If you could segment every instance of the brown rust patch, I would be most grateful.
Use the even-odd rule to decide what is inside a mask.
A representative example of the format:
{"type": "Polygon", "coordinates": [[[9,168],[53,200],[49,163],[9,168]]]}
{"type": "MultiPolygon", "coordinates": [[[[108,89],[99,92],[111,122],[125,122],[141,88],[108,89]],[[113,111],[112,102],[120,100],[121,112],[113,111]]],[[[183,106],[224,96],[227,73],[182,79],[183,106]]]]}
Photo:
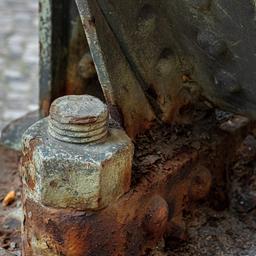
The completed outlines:
{"type": "Polygon", "coordinates": [[[32,164],[33,153],[37,145],[38,145],[41,143],[40,139],[33,139],[29,141],[29,150],[28,148],[24,148],[22,157],[21,158],[21,166],[20,171],[22,178],[23,176],[26,183],[26,185],[32,190],[34,190],[35,186],[35,175],[34,177],[35,172],[34,168],[32,164]]]}
{"type": "Polygon", "coordinates": [[[158,239],[162,237],[165,232],[169,214],[169,211],[167,202],[160,196],[156,195],[157,196],[153,196],[148,206],[145,217],[144,216],[143,226],[147,234],[147,235],[152,236],[158,239]]]}
{"type": "MultiPolygon", "coordinates": [[[[169,170],[169,172],[165,171],[151,181],[147,178],[138,185],[137,190],[130,191],[117,202],[109,207],[99,212],[84,214],[86,213],[67,210],[60,210],[43,207],[28,199],[24,202],[26,211],[32,217],[25,222],[25,228],[27,232],[24,235],[28,241],[32,239],[31,234],[36,234],[39,240],[44,241],[46,236],[51,248],[65,255],[138,255],[145,250],[138,245],[144,244],[145,248],[152,247],[156,242],[164,233],[168,217],[168,205],[162,197],[166,194],[164,191],[169,190],[167,180],[172,179],[178,175],[179,171],[184,165],[191,164],[190,160],[190,156],[184,157],[183,161],[177,160],[169,170]]],[[[35,250],[40,250],[40,247],[35,250]]]]}
{"type": "Polygon", "coordinates": [[[202,199],[206,197],[210,191],[212,183],[212,177],[211,173],[208,169],[203,166],[197,166],[194,171],[192,175],[193,175],[191,182],[191,185],[189,193],[190,198],[192,198],[192,200],[198,200],[202,199]]]}
{"type": "Polygon", "coordinates": [[[79,63],[85,53],[89,51],[86,38],[84,34],[83,28],[81,23],[80,21],[80,17],[76,17],[78,18],[72,23],[74,24],[72,30],[72,36],[69,42],[68,50],[67,65],[66,71],[67,73],[65,89],[66,91],[65,95],[70,95],[74,94],[76,95],[85,94],[88,87],[88,82],[90,81],[85,81],[81,76],[79,73],[79,63]]]}
{"type": "Polygon", "coordinates": [[[26,178],[25,179],[28,186],[31,190],[34,190],[35,188],[35,180],[34,176],[29,174],[28,172],[26,175],[26,178]]]}
{"type": "Polygon", "coordinates": [[[51,102],[52,101],[48,98],[44,99],[41,99],[40,106],[40,112],[42,116],[43,117],[44,117],[48,116],[51,102]]]}
{"type": "MultiPolygon", "coordinates": [[[[224,184],[223,179],[228,162],[234,153],[240,138],[237,133],[228,134],[218,130],[218,126],[213,117],[197,122],[196,126],[181,126],[177,127],[163,126],[157,126],[147,133],[137,138],[134,161],[132,189],[123,196],[106,208],[96,212],[85,212],[44,207],[28,199],[24,203],[27,215],[25,226],[24,241],[30,241],[30,243],[24,243],[25,251],[31,252],[33,237],[37,237],[39,241],[47,242],[49,247],[45,249],[65,255],[100,255],[104,256],[135,255],[142,255],[150,248],[154,247],[159,240],[165,235],[181,239],[186,239],[186,225],[184,217],[184,213],[192,211],[196,205],[198,200],[206,198],[213,200],[212,192],[208,194],[212,182],[212,191],[217,194],[219,188],[224,184]],[[200,142],[199,146],[194,144],[195,140],[200,142]],[[227,148],[233,149],[227,152],[227,148]]],[[[46,255],[42,248],[36,248],[37,253],[29,255],[46,255]]]]}

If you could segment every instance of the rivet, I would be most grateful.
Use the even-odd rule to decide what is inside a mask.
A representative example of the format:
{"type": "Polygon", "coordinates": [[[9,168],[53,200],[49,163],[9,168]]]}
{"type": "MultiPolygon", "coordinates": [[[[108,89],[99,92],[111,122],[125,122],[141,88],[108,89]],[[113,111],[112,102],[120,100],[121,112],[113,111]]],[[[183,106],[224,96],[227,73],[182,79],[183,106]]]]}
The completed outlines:
{"type": "Polygon", "coordinates": [[[202,31],[202,32],[198,34],[197,40],[200,47],[207,52],[207,54],[215,58],[217,58],[224,55],[227,51],[227,44],[222,40],[217,37],[213,32],[209,31],[202,31]]]}
{"type": "Polygon", "coordinates": [[[193,176],[191,180],[191,184],[189,194],[190,198],[194,200],[199,200],[204,198],[205,197],[206,197],[210,190],[212,182],[212,177],[211,173],[208,168],[205,167],[200,165],[201,166],[197,166],[196,169],[193,170],[193,176]]]}
{"type": "Polygon", "coordinates": [[[161,196],[157,195],[152,198],[147,208],[147,211],[145,215],[143,224],[144,228],[144,229],[148,235],[155,237],[160,237],[165,231],[167,226],[169,211],[167,202],[161,196]]]}
{"type": "Polygon", "coordinates": [[[94,63],[92,58],[90,54],[91,53],[86,53],[82,58],[79,63],[78,66],[78,72],[82,78],[87,79],[94,78],[92,77],[96,76],[96,71],[94,63]]]}
{"type": "Polygon", "coordinates": [[[225,93],[225,92],[230,93],[236,93],[240,91],[241,89],[241,87],[239,83],[234,75],[224,70],[219,70],[214,76],[214,82],[217,88],[221,90],[225,93]]]}
{"type": "Polygon", "coordinates": [[[195,6],[200,10],[205,11],[209,11],[211,7],[212,0],[193,0],[193,6],[195,6]]]}
{"type": "Polygon", "coordinates": [[[155,29],[156,25],[156,17],[157,17],[153,7],[151,5],[147,4],[145,4],[140,10],[138,14],[138,29],[139,31],[142,35],[151,33],[155,29]]]}
{"type": "Polygon", "coordinates": [[[168,75],[173,70],[175,66],[174,63],[176,59],[174,56],[173,51],[169,48],[164,48],[160,54],[158,62],[156,68],[159,73],[164,76],[168,75]]]}

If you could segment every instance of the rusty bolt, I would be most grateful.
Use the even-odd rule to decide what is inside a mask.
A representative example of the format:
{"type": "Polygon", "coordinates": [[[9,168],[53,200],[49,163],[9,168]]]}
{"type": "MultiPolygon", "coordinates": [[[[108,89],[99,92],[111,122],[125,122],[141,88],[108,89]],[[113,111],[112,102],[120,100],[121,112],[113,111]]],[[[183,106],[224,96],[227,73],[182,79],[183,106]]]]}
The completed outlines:
{"type": "Polygon", "coordinates": [[[22,166],[24,190],[25,195],[36,202],[48,206],[58,208],[72,208],[78,210],[96,210],[105,207],[129,190],[131,175],[131,166],[133,151],[133,146],[131,141],[124,131],[120,129],[108,128],[108,111],[106,105],[96,98],[88,95],[81,96],[66,96],[56,99],[51,106],[49,117],[42,119],[27,130],[23,137],[24,155],[23,166],[22,166]],[[32,147],[31,141],[37,141],[37,143],[32,147]]]}
{"type": "Polygon", "coordinates": [[[87,143],[95,141],[103,140],[107,136],[108,130],[108,113],[107,106],[97,98],[90,96],[66,96],[56,99],[52,104],[50,110],[50,115],[48,125],[48,129],[50,134],[55,138],[62,141],[73,143],[87,143]]]}
{"type": "Polygon", "coordinates": [[[169,211],[167,202],[160,196],[156,195],[151,199],[149,204],[147,208],[147,211],[145,215],[143,225],[144,229],[148,235],[158,239],[160,237],[164,234],[168,220],[168,217],[169,211]]]}
{"type": "Polygon", "coordinates": [[[198,166],[194,169],[193,174],[191,181],[190,192],[189,190],[189,195],[192,200],[198,200],[202,199],[207,196],[210,191],[211,186],[212,182],[212,177],[211,173],[208,168],[205,167],[200,165],[201,166],[198,166]]]}

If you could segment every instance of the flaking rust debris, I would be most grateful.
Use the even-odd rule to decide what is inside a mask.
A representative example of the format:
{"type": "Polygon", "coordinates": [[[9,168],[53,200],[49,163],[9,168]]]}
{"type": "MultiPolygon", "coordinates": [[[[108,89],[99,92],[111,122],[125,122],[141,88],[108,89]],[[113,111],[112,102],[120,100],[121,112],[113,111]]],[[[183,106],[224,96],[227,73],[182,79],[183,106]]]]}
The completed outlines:
{"type": "Polygon", "coordinates": [[[4,196],[3,203],[2,201],[3,206],[7,206],[11,204],[15,201],[16,196],[16,192],[14,191],[10,191],[10,193],[9,191],[5,197],[4,196]]]}

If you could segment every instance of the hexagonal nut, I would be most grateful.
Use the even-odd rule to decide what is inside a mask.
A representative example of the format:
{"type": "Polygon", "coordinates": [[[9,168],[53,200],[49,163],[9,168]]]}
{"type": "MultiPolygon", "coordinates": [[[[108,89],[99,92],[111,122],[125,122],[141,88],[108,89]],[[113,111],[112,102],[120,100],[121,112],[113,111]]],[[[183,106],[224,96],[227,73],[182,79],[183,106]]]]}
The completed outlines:
{"type": "Polygon", "coordinates": [[[79,210],[96,210],[105,207],[120,197],[129,190],[131,178],[131,169],[133,153],[133,145],[130,139],[122,129],[110,129],[109,135],[105,141],[92,144],[75,144],[62,142],[55,139],[48,134],[47,129],[48,121],[46,117],[45,119],[41,120],[28,129],[23,137],[23,156],[22,167],[24,190],[25,194],[30,198],[47,206],[58,208],[73,208],[79,210]]]}

